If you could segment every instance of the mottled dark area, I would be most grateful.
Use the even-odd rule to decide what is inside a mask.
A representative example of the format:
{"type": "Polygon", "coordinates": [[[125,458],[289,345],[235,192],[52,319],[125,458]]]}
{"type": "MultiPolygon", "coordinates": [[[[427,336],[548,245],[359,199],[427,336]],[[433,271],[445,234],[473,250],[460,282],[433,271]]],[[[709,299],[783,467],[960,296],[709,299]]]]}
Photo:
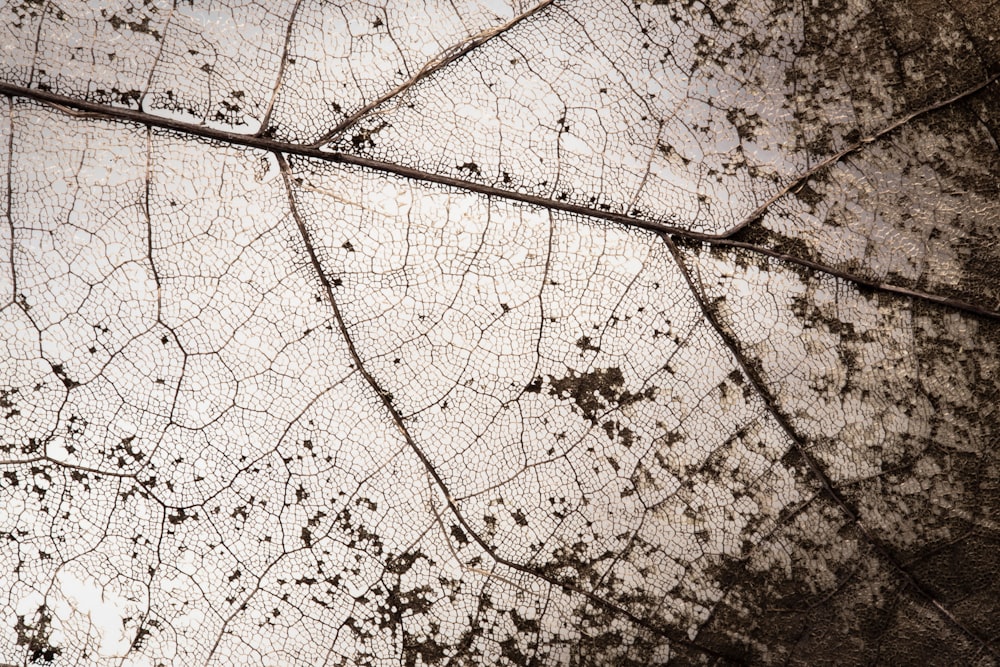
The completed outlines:
{"type": "Polygon", "coordinates": [[[810,175],[772,206],[761,220],[739,231],[730,239],[773,250],[784,255],[830,265],[840,274],[923,292],[995,310],[1000,309],[1000,247],[995,241],[1000,225],[1000,83],[996,81],[968,98],[922,115],[871,142],[862,144],[844,159],[810,175]],[[838,246],[857,243],[858,236],[876,236],[859,249],[858,256],[847,260],[837,258],[838,246]]]}
{"type": "MultiPolygon", "coordinates": [[[[785,658],[796,664],[957,664],[976,654],[988,665],[1000,632],[996,619],[1000,613],[1000,465],[995,444],[1000,440],[1000,324],[933,303],[844,286],[843,302],[836,306],[819,298],[835,279],[799,267],[793,271],[772,260],[770,267],[752,264],[779,279],[766,288],[782,303],[787,298],[788,319],[831,344],[842,372],[839,384],[819,383],[799,388],[760,361],[773,347],[783,345],[780,337],[751,347],[740,343],[739,332],[753,316],[734,298],[711,300],[710,309],[758,382],[765,386],[773,411],[788,423],[828,484],[816,501],[836,528],[824,533],[804,522],[814,509],[801,515],[774,537],[792,540],[792,578],[764,568],[757,584],[741,572],[713,624],[719,628],[718,642],[742,614],[763,654],[794,641],[795,650],[785,658]],[[843,461],[845,432],[816,437],[803,435],[840,412],[830,401],[860,406],[864,413],[885,421],[849,438],[854,460],[843,461]],[[841,563],[819,589],[821,601],[808,602],[822,578],[796,574],[795,560],[824,562],[827,569],[833,552],[841,563]],[[829,407],[811,414],[792,409],[804,394],[829,407]],[[901,325],[909,342],[904,349],[885,333],[901,325]],[[790,297],[784,293],[798,279],[807,289],[790,297]],[[879,314],[875,323],[860,316],[872,306],[879,314]],[[907,422],[889,421],[884,412],[899,413],[907,422]],[[843,548],[845,538],[855,551],[848,557],[843,548]],[[901,355],[896,363],[881,355],[901,355]]],[[[721,285],[707,287],[710,294],[726,295],[721,285]]],[[[798,468],[808,469],[800,457],[798,468]]]]}

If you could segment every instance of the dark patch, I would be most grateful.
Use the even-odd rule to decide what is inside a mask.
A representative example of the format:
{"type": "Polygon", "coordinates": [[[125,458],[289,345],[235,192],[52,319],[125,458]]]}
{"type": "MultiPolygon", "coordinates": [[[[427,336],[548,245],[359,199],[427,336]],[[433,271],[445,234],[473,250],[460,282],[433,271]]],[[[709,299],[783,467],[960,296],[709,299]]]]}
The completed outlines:
{"type": "Polygon", "coordinates": [[[52,663],[62,652],[62,648],[51,646],[50,641],[52,630],[52,615],[43,603],[36,611],[34,621],[29,624],[24,615],[18,615],[15,627],[17,637],[16,644],[25,647],[28,652],[29,661],[33,663],[52,663]]]}
{"type": "Polygon", "coordinates": [[[748,382],[741,371],[734,369],[727,377],[732,384],[741,389],[745,400],[750,401],[755,393],[753,386],[748,382]]]}
{"type": "Polygon", "coordinates": [[[792,190],[792,194],[809,206],[811,210],[815,210],[815,206],[824,200],[824,196],[816,191],[812,186],[813,182],[807,179],[798,187],[792,190]]]}
{"type": "Polygon", "coordinates": [[[363,524],[354,520],[354,516],[349,508],[345,508],[338,513],[334,519],[334,524],[352,538],[346,543],[349,548],[362,548],[379,558],[384,552],[384,544],[380,536],[371,531],[363,524]]]}
{"type": "Polygon", "coordinates": [[[729,109],[726,113],[727,121],[736,128],[737,132],[742,140],[751,142],[755,140],[757,131],[764,125],[758,113],[748,113],[741,109],[729,109]]]}
{"type": "Polygon", "coordinates": [[[94,91],[94,95],[96,100],[106,103],[120,104],[125,106],[134,108],[137,107],[142,94],[141,91],[133,89],[125,91],[122,91],[114,87],[110,91],[99,88],[94,91]]]}
{"type": "Polygon", "coordinates": [[[462,545],[466,545],[470,543],[470,541],[465,532],[458,525],[452,524],[450,531],[451,535],[462,545]]]}
{"type": "Polygon", "coordinates": [[[68,377],[62,364],[55,364],[51,366],[53,372],[62,382],[67,389],[72,389],[81,385],[77,382],[68,377]]]}
{"type": "Polygon", "coordinates": [[[623,392],[624,377],[619,367],[610,367],[579,374],[571,370],[568,376],[560,379],[549,376],[550,394],[561,399],[571,399],[589,421],[596,424],[598,413],[613,407],[624,407],[642,400],[651,400],[655,394],[655,388],[650,387],[640,393],[623,392]]]}
{"type": "Polygon", "coordinates": [[[173,525],[178,525],[190,518],[198,519],[197,513],[189,513],[183,508],[179,508],[173,513],[167,516],[169,522],[173,525]]]}
{"type": "Polygon", "coordinates": [[[501,656],[515,665],[521,665],[538,664],[534,659],[529,662],[529,658],[525,653],[521,651],[517,641],[513,638],[508,638],[500,642],[501,656]]]}
{"type": "Polygon", "coordinates": [[[539,622],[535,619],[529,619],[521,616],[517,609],[511,609],[509,613],[512,621],[516,629],[521,633],[529,633],[533,634],[539,632],[541,628],[539,622]]]}
{"type": "Polygon", "coordinates": [[[130,646],[130,651],[140,651],[151,634],[150,630],[144,626],[140,626],[130,646]]]}
{"type": "Polygon", "coordinates": [[[19,392],[19,388],[8,388],[0,389],[0,409],[5,410],[4,415],[4,419],[10,419],[22,413],[14,407],[14,402],[10,399],[19,392]]]}
{"type": "Polygon", "coordinates": [[[599,352],[601,348],[598,346],[593,344],[591,339],[587,336],[584,336],[579,339],[575,343],[577,347],[583,351],[590,351],[599,352]]]}
{"type": "Polygon", "coordinates": [[[413,565],[418,559],[427,557],[418,550],[411,552],[405,552],[394,558],[386,565],[386,571],[396,575],[402,575],[411,569],[413,565]]]}
{"type": "Polygon", "coordinates": [[[379,620],[378,624],[380,629],[397,628],[401,626],[405,616],[426,614],[434,602],[428,598],[428,594],[433,593],[432,589],[428,586],[422,586],[406,591],[402,591],[397,581],[386,594],[384,602],[376,608],[376,613],[379,620]]]}
{"type": "Polygon", "coordinates": [[[124,27],[133,32],[137,33],[148,34],[158,41],[160,41],[162,36],[159,32],[151,28],[151,22],[149,16],[143,16],[140,22],[132,21],[118,17],[117,14],[113,14],[108,21],[116,31],[120,31],[124,27]]]}
{"type": "Polygon", "coordinates": [[[635,442],[635,433],[630,429],[621,425],[620,423],[614,420],[606,420],[601,425],[607,436],[613,442],[617,442],[629,449],[635,442]]]}
{"type": "MultiPolygon", "coordinates": [[[[140,462],[145,458],[145,454],[141,451],[132,447],[132,443],[135,441],[135,436],[128,436],[130,437],[123,438],[120,443],[115,449],[117,451],[122,451],[136,462],[140,462]]],[[[126,465],[126,461],[122,457],[118,457],[118,463],[119,467],[126,465]]]]}
{"type": "MultiPolygon", "coordinates": [[[[433,636],[416,639],[415,635],[405,632],[403,640],[403,659],[405,667],[414,667],[419,664],[432,665],[441,664],[448,656],[450,646],[438,642],[433,636]]],[[[437,624],[432,624],[432,633],[436,634],[438,630],[437,624]]]]}
{"type": "Polygon", "coordinates": [[[372,148],[375,146],[373,138],[375,134],[388,127],[388,123],[384,122],[369,130],[363,130],[353,135],[351,139],[351,142],[355,149],[372,148]]]}

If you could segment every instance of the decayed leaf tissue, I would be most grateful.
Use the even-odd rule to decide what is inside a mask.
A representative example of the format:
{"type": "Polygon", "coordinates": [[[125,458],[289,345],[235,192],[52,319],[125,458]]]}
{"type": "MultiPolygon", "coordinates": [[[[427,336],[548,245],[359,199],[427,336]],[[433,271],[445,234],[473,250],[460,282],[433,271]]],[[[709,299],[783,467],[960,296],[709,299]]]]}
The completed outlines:
{"type": "Polygon", "coordinates": [[[1000,4],[986,0],[439,1],[12,0],[0,10],[0,664],[13,665],[997,665],[1000,650],[1000,4]]]}

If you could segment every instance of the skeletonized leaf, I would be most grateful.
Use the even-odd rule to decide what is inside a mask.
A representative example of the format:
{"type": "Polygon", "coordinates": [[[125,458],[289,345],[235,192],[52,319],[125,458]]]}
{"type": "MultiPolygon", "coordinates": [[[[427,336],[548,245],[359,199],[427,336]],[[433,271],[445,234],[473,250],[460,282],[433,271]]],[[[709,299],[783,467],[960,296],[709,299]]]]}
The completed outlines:
{"type": "Polygon", "coordinates": [[[0,194],[0,341],[0,663],[105,665],[224,664],[307,665],[996,664],[998,403],[1000,351],[995,273],[998,165],[996,8],[966,4],[438,3],[124,3],[8,2],[0,35],[0,194]]]}

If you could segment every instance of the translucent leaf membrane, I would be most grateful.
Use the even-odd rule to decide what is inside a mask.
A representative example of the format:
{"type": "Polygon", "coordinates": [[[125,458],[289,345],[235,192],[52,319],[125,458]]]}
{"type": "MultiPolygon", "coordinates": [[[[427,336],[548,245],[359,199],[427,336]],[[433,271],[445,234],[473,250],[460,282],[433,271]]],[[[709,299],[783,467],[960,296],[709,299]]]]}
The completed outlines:
{"type": "Polygon", "coordinates": [[[486,662],[526,658],[553,664],[671,655],[671,634],[681,639],[680,651],[703,653],[689,641],[722,592],[715,568],[766,538],[788,506],[806,502],[816,488],[782,460],[789,446],[710,329],[656,237],[601,223],[555,218],[535,209],[391,178],[296,161],[293,175],[270,155],[129,125],[79,119],[18,101],[9,110],[14,162],[11,219],[16,294],[2,312],[8,352],[4,375],[3,530],[12,546],[5,551],[2,655],[22,660],[50,654],[61,663],[130,661],[216,663],[406,662],[426,653],[486,662]],[[322,274],[308,260],[310,246],[320,259],[322,274]]]}
{"type": "Polygon", "coordinates": [[[493,1],[474,0],[422,2],[417,6],[400,0],[389,0],[379,3],[302,3],[290,34],[284,75],[278,84],[274,112],[268,132],[285,140],[307,144],[385,97],[390,96],[469,47],[512,24],[529,17],[539,3],[525,0],[493,1]]]}
{"type": "Polygon", "coordinates": [[[814,175],[770,207],[762,219],[733,238],[814,262],[878,283],[885,283],[957,299],[993,310],[1000,308],[1000,281],[997,274],[1000,255],[995,239],[1000,228],[1000,112],[1000,85],[995,83],[968,99],[916,119],[814,175]]]}
{"type": "Polygon", "coordinates": [[[331,147],[443,174],[703,232],[720,233],[744,221],[762,204],[816,164],[919,109],[983,82],[999,61],[978,8],[884,3],[632,3],[585,0],[555,4],[390,100],[334,140],[331,147]]]}
{"type": "Polygon", "coordinates": [[[422,4],[418,12],[404,2],[361,3],[259,2],[243,1],[214,6],[171,0],[49,3],[14,0],[0,5],[0,49],[0,74],[6,82],[43,89],[98,102],[130,107],[247,133],[269,130],[261,125],[276,111],[283,119],[276,125],[297,138],[326,130],[333,124],[391,91],[455,48],[516,18],[531,7],[521,2],[447,2],[422,4]]]}
{"type": "Polygon", "coordinates": [[[363,172],[304,165],[294,195],[329,276],[363,366],[374,376],[402,417],[402,423],[442,479],[468,523],[504,559],[613,599],[641,617],[652,615],[694,633],[720,592],[713,572],[725,558],[737,558],[771,531],[784,510],[809,498],[815,491],[797,470],[781,463],[789,444],[759,398],[753,394],[725,346],[706,322],[665,246],[649,233],[545,212],[535,208],[363,172]]]}
{"type": "Polygon", "coordinates": [[[17,19],[5,22],[3,76],[6,81],[99,102],[179,115],[187,120],[227,125],[238,131],[254,131],[267,111],[271,92],[281,67],[286,28],[294,6],[292,1],[272,3],[239,2],[214,8],[166,0],[139,3],[128,0],[111,3],[23,3],[16,0],[0,10],[17,19]]]}
{"type": "Polygon", "coordinates": [[[493,663],[503,656],[531,656],[542,664],[567,664],[591,653],[605,657],[671,654],[661,637],[529,573],[500,565],[475,542],[453,538],[456,523],[422,463],[398,432],[378,395],[354,366],[305,252],[291,217],[286,188],[269,156],[121,125],[75,120],[18,102],[13,109],[14,145],[33,148],[15,155],[18,196],[11,199],[17,298],[2,310],[10,361],[4,361],[5,421],[3,468],[4,596],[1,653],[8,660],[52,659],[59,663],[313,664],[346,660],[359,664],[397,664],[424,656],[457,655],[493,663]],[[89,606],[95,597],[104,600],[99,623],[89,606]],[[69,139],[61,145],[40,140],[50,132],[69,139]],[[141,275],[122,285],[120,271],[141,275]]]}

